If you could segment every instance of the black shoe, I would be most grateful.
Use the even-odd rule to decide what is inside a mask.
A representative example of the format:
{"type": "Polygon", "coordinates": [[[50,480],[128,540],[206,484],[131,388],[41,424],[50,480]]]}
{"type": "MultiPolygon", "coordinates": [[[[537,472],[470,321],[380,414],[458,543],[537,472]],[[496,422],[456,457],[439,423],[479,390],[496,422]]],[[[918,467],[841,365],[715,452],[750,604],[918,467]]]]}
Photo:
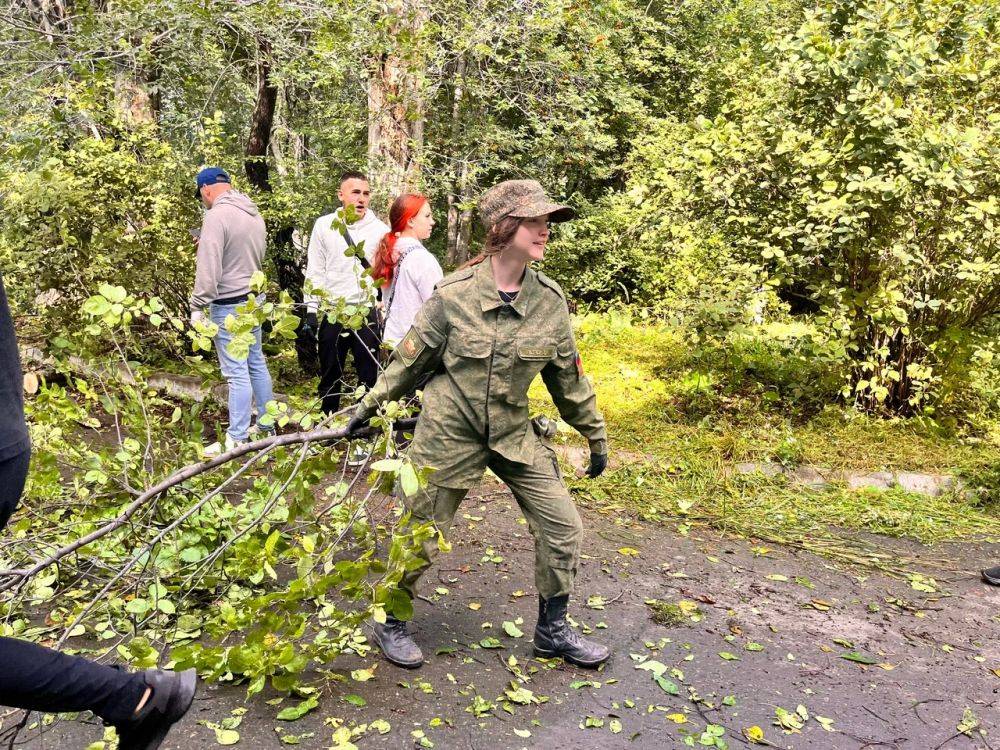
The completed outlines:
{"type": "Polygon", "coordinates": [[[419,668],[423,662],[423,655],[420,649],[408,632],[406,622],[399,620],[391,615],[387,615],[386,622],[382,624],[375,622],[373,628],[375,641],[388,661],[398,666],[410,669],[419,668]]]}
{"type": "Polygon", "coordinates": [[[116,726],[119,739],[118,750],[154,750],[159,747],[172,726],[184,716],[192,704],[197,688],[196,669],[190,669],[180,673],[165,670],[149,669],[143,675],[146,685],[153,690],[137,717],[126,725],[116,726]]]}
{"type": "Polygon", "coordinates": [[[987,583],[996,586],[1000,586],[1000,565],[981,571],[982,580],[987,583]]]}
{"type": "Polygon", "coordinates": [[[596,668],[610,657],[610,649],[603,645],[584,638],[566,622],[566,614],[569,596],[560,596],[546,600],[539,596],[539,614],[534,636],[534,655],[545,658],[562,657],[568,662],[586,668],[596,668]]]}

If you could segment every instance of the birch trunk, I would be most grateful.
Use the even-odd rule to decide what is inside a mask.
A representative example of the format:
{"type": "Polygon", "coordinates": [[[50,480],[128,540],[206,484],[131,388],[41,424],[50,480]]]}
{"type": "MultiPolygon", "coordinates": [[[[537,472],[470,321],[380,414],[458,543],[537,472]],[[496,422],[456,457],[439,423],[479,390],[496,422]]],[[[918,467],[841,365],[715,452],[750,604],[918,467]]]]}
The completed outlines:
{"type": "MultiPolygon", "coordinates": [[[[420,157],[423,145],[425,106],[422,90],[423,73],[420,53],[415,49],[401,50],[391,45],[391,39],[388,48],[375,56],[371,64],[368,86],[368,153],[369,171],[377,210],[384,212],[393,199],[404,191],[416,188],[419,183],[420,157]]],[[[390,37],[399,37],[405,31],[408,38],[416,38],[427,18],[427,13],[420,0],[394,0],[389,11],[397,18],[390,37]]]]}

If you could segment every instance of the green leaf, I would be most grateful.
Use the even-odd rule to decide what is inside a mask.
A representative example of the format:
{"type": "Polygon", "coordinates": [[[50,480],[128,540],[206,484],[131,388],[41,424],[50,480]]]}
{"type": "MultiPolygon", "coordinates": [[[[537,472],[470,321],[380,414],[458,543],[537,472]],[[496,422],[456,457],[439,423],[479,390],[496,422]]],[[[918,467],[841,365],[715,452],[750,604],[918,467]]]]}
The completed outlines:
{"type": "Polygon", "coordinates": [[[371,464],[370,468],[375,471],[392,473],[400,470],[402,463],[402,459],[382,459],[371,464]]]}
{"type": "Polygon", "coordinates": [[[507,635],[513,638],[521,638],[524,634],[513,621],[504,621],[502,624],[502,628],[507,635]]]}
{"type": "Polygon", "coordinates": [[[89,298],[83,303],[82,310],[84,313],[94,317],[102,317],[110,311],[111,307],[110,303],[102,296],[98,295],[89,298]]]}
{"type": "Polygon", "coordinates": [[[343,697],[344,701],[352,705],[359,707],[363,707],[367,705],[367,701],[362,697],[358,695],[354,694],[350,694],[343,697]]]}
{"type": "Polygon", "coordinates": [[[873,665],[878,663],[878,659],[856,650],[843,653],[839,657],[854,662],[867,665],[873,665]]]}
{"type": "Polygon", "coordinates": [[[665,693],[675,696],[679,695],[679,688],[675,683],[661,676],[654,676],[654,680],[665,693]]]}
{"type": "Polygon", "coordinates": [[[299,719],[317,707],[318,703],[318,698],[314,695],[301,702],[296,706],[286,708],[278,713],[277,719],[283,721],[294,721],[299,719]]]}
{"type": "Polygon", "coordinates": [[[125,610],[130,613],[141,616],[143,615],[151,609],[151,605],[146,599],[140,598],[136,598],[126,603],[125,610]]]}
{"type": "Polygon", "coordinates": [[[405,496],[410,497],[416,495],[419,490],[419,480],[411,463],[405,463],[400,470],[399,475],[400,486],[405,496]]]}

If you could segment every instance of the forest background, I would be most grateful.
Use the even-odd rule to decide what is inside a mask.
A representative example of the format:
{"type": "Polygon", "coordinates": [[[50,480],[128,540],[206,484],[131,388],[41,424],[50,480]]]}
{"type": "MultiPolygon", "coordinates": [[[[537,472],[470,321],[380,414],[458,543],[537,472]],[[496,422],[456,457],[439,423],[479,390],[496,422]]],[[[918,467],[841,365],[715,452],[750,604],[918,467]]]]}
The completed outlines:
{"type": "MultiPolygon", "coordinates": [[[[32,558],[44,526],[54,547],[95,529],[188,459],[219,416],[209,404],[177,402],[145,387],[156,369],[218,378],[206,338],[186,329],[195,254],[187,231],[201,222],[192,179],[202,165],[221,165],[260,206],[269,228],[267,277],[273,306],[250,314],[272,319],[271,360],[290,405],[275,415],[284,426],[314,427],[310,388],[291,347],[303,282],[304,244],[315,218],[335,208],[338,176],[348,168],[370,172],[378,215],[402,189],[419,189],[430,197],[439,225],[428,244],[448,270],[475,253],[482,231],[473,218],[476,196],[500,179],[530,177],[579,210],[580,219],[559,228],[541,268],[561,283],[578,315],[580,345],[610,422],[615,449],[646,454],[641,466],[611,471],[588,496],[599,505],[633,508],[668,522],[713,524],[773,541],[816,539],[830,524],[932,540],[995,533],[1000,487],[1000,201],[1000,6],[988,0],[604,0],[320,1],[28,0],[0,10],[0,197],[0,261],[21,337],[52,370],[28,404],[36,450],[29,501],[36,513],[13,527],[18,544],[1,550],[13,564],[32,558]],[[746,460],[862,470],[920,470],[953,474],[974,490],[931,499],[894,489],[874,498],[838,486],[813,495],[774,478],[732,487],[722,466],[746,460]]],[[[243,488],[252,517],[237,517],[202,475],[140,514],[149,523],[126,541],[114,528],[90,558],[51,568],[6,609],[8,633],[81,635],[129,645],[128,659],[155,661],[143,644],[178,643],[175,656],[213,674],[263,679],[302,672],[297,649],[351,650],[358,618],[323,599],[336,586],[376,608],[387,606],[392,573],[371,556],[348,570],[328,553],[330,540],[370,543],[380,526],[350,502],[353,484],[327,488],[331,514],[305,522],[305,509],[333,458],[279,450],[269,476],[243,488]],[[337,638],[307,639],[296,609],[307,598],[337,638]],[[277,595],[257,573],[263,556],[269,568],[291,562],[297,574],[277,595]],[[245,632],[257,628],[241,649],[202,647],[201,633],[245,632]],[[30,616],[56,589],[65,596],[43,626],[30,616]],[[200,603],[222,596],[236,608],[208,614],[200,603]],[[373,571],[389,578],[371,590],[357,583],[373,571]],[[196,497],[197,513],[161,530],[196,497]],[[107,585],[124,559],[136,564],[107,585]],[[157,575],[144,566],[157,549],[157,575]],[[122,637],[138,628],[149,641],[122,637]]],[[[392,456],[374,470],[384,489],[410,468],[392,456]]],[[[341,307],[332,313],[350,322],[358,312],[341,307]]]]}

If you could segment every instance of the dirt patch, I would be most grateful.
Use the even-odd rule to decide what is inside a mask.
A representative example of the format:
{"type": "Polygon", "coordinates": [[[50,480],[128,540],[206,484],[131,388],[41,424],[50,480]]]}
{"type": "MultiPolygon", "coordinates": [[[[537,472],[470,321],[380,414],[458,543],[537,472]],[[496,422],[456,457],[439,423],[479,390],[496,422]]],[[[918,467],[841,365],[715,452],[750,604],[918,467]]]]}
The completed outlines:
{"type": "MultiPolygon", "coordinates": [[[[303,748],[330,748],[336,722],[364,725],[380,718],[391,726],[385,735],[373,730],[353,740],[359,748],[413,748],[422,736],[438,748],[683,748],[685,736],[693,735],[696,747],[708,725],[722,727],[728,747],[747,747],[743,730],[757,726],[773,746],[788,748],[998,748],[1000,725],[1000,590],[979,583],[977,568],[1000,561],[999,545],[955,544],[924,548],[906,541],[880,540],[884,549],[935,562],[921,571],[935,591],[917,590],[911,582],[865,571],[841,569],[814,555],[693,531],[685,537],[668,528],[583,510],[587,531],[578,589],[571,611],[578,626],[615,647],[613,659],[598,673],[533,659],[530,640],[537,607],[531,580],[533,543],[510,495],[488,484],[465,502],[456,520],[453,553],[442,556],[426,578],[412,628],[429,661],[418,671],[400,670],[382,661],[374,650],[367,658],[347,657],[319,668],[339,673],[345,680],[328,682],[318,708],[295,723],[276,721],[277,712],[295,701],[269,706],[275,695],[266,691],[246,705],[238,748],[283,748],[282,736],[295,735],[303,748]],[[683,627],[657,625],[646,600],[697,604],[697,620],[688,609],[683,627]],[[962,734],[957,727],[971,716],[987,736],[962,734]],[[352,681],[351,670],[375,667],[373,680],[352,681]],[[789,733],[774,725],[780,709],[792,727],[789,733]],[[512,683],[531,692],[511,701],[512,683]],[[518,684],[516,670],[528,679],[518,684]]],[[[214,732],[198,722],[217,722],[244,704],[242,687],[203,685],[193,711],[162,746],[168,750],[217,747],[214,732]]],[[[95,723],[62,721],[50,728],[23,733],[27,748],[83,748],[101,736],[95,723]]]]}

